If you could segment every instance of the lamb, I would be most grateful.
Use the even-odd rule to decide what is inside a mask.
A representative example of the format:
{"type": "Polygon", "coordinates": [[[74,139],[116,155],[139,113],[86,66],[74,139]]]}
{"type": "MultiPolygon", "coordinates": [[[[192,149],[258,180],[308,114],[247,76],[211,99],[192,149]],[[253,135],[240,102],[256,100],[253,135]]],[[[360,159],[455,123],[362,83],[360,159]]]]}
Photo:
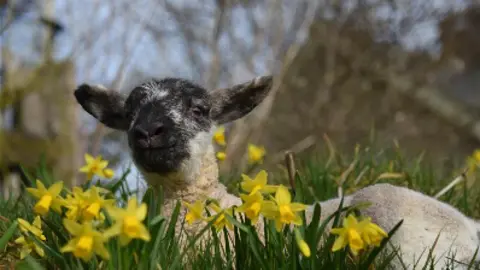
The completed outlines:
{"type": "MultiPolygon", "coordinates": [[[[222,208],[241,204],[241,199],[227,192],[226,187],[218,181],[218,167],[212,142],[213,133],[217,126],[236,120],[250,113],[268,94],[272,86],[272,76],[261,76],[250,81],[227,88],[209,91],[194,83],[184,79],[175,78],[153,79],[134,88],[128,96],[101,86],[82,84],[75,91],[75,97],[84,110],[108,127],[126,132],[130,151],[134,162],[148,184],[154,186],[162,186],[164,193],[163,211],[165,216],[170,216],[178,200],[192,203],[198,199],[208,197],[218,200],[222,208]]],[[[403,224],[392,239],[392,244],[401,248],[403,261],[411,267],[415,258],[432,245],[438,233],[443,228],[434,253],[443,260],[436,267],[442,267],[450,249],[456,252],[456,258],[467,262],[472,258],[479,243],[480,224],[468,218],[452,207],[420,193],[404,188],[386,184],[377,184],[360,190],[355,193],[345,197],[345,205],[351,205],[366,201],[372,202],[371,206],[363,211],[364,215],[372,216],[372,220],[388,231],[403,218],[403,224]]],[[[322,207],[322,220],[337,210],[339,199],[332,199],[319,203],[322,207]]],[[[194,224],[183,228],[190,233],[198,231],[200,225],[194,224]]],[[[307,209],[307,220],[312,219],[313,205],[307,209]]],[[[180,221],[184,218],[185,212],[181,212],[180,221]]]]}

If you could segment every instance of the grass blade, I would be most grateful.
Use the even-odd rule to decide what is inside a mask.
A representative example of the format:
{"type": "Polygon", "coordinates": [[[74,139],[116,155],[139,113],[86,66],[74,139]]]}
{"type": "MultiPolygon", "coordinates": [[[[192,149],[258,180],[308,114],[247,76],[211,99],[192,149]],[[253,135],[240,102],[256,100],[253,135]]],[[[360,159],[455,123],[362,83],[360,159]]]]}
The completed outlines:
{"type": "Polygon", "coordinates": [[[15,233],[18,226],[18,223],[16,219],[9,227],[6,231],[2,237],[0,237],[0,251],[4,251],[8,243],[15,233]]]}

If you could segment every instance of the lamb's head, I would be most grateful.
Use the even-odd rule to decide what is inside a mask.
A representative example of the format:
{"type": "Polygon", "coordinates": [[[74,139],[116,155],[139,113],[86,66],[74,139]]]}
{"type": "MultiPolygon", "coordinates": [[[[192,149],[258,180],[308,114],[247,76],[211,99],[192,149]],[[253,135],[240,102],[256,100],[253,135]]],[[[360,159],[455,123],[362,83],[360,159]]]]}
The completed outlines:
{"type": "Polygon", "coordinates": [[[189,160],[211,148],[211,139],[216,126],[238,119],[247,114],[265,98],[271,88],[272,82],[272,76],[263,76],[232,87],[208,91],[204,88],[189,81],[177,78],[167,78],[160,80],[151,80],[136,87],[126,96],[116,91],[97,86],[84,84],[75,89],[75,96],[78,102],[86,111],[108,127],[126,132],[133,159],[139,169],[145,173],[162,175],[166,175],[178,171],[189,160]]]}

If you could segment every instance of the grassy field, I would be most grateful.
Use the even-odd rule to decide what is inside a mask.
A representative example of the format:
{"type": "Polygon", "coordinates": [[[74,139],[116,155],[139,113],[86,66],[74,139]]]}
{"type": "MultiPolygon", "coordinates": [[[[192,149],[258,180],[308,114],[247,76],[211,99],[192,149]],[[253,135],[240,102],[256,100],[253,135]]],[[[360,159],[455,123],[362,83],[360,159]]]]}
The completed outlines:
{"type": "MultiPolygon", "coordinates": [[[[37,200],[26,192],[17,200],[0,200],[0,268],[37,269],[181,269],[185,268],[204,269],[387,269],[392,255],[380,252],[389,238],[384,239],[379,247],[366,249],[358,256],[353,256],[349,248],[331,252],[336,236],[324,231],[324,224],[314,222],[300,226],[295,230],[284,229],[278,233],[273,222],[265,220],[270,225],[265,228],[266,243],[262,244],[251,227],[249,219],[243,218],[238,220],[228,217],[225,222],[232,223],[235,237],[235,245],[220,245],[220,238],[226,237],[226,227],[212,241],[201,248],[193,248],[193,242],[196,238],[190,239],[192,248],[187,251],[179,248],[178,242],[174,235],[175,214],[169,219],[165,219],[156,205],[161,198],[154,196],[152,190],[148,190],[142,200],[148,207],[146,218],[142,222],[150,234],[149,241],[134,239],[125,246],[121,245],[120,237],[115,237],[104,243],[110,258],[104,261],[101,256],[94,256],[85,261],[76,256],[71,252],[61,252],[61,248],[68,244],[73,237],[71,232],[66,229],[59,214],[51,211],[42,218],[42,228],[46,241],[37,240],[30,232],[24,237],[31,237],[34,244],[41,248],[46,256],[40,257],[33,251],[23,259],[19,258],[22,246],[13,241],[22,235],[18,225],[18,218],[22,218],[31,223],[35,217],[33,209],[37,200]],[[299,243],[304,242],[311,247],[318,241],[324,242],[323,248],[317,250],[311,249],[311,255],[307,256],[299,243]]],[[[304,157],[296,161],[297,173],[294,179],[295,186],[294,201],[310,204],[317,200],[323,200],[336,197],[340,187],[346,195],[364,186],[380,182],[386,182],[411,188],[432,196],[436,194],[458,176],[468,164],[459,162],[454,170],[432,167],[420,158],[406,159],[397,146],[390,149],[377,150],[359,146],[350,153],[335,153],[332,148],[323,155],[304,157]]],[[[480,218],[480,184],[467,189],[466,181],[463,181],[443,195],[440,199],[449,203],[473,218],[480,218]]],[[[129,192],[123,182],[127,173],[122,176],[117,176],[121,180],[103,187],[114,193],[119,193],[118,206],[123,206],[127,203],[129,192]]],[[[282,184],[290,188],[289,179],[286,168],[280,167],[269,171],[269,184],[282,184]]],[[[40,166],[39,170],[29,178],[34,186],[36,179],[40,179],[48,188],[56,181],[49,176],[48,170],[40,166]]],[[[241,179],[240,173],[222,176],[222,180],[234,191],[241,179]]],[[[99,226],[110,227],[115,222],[109,212],[102,210],[106,217],[99,226]]],[[[214,232],[215,218],[200,233],[210,233],[214,232]]],[[[473,180],[477,174],[474,164],[470,163],[468,175],[473,180]]],[[[262,166],[258,166],[247,172],[252,178],[262,166]]],[[[342,222],[334,215],[335,222],[338,226],[342,222]]],[[[61,194],[64,198],[67,190],[62,190],[61,194]]],[[[184,207],[178,204],[178,212],[184,207]]],[[[83,186],[85,191],[92,186],[83,186]]],[[[423,269],[423,265],[417,269],[423,269]]]]}

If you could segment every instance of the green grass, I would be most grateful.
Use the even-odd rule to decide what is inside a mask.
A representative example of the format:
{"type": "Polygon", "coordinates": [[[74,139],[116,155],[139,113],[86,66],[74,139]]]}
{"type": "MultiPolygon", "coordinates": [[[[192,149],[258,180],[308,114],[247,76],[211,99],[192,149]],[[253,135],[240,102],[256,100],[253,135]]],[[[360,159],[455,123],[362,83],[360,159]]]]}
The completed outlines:
{"type": "MultiPolygon", "coordinates": [[[[96,258],[86,263],[74,257],[69,253],[59,253],[60,247],[66,244],[69,237],[62,225],[59,216],[51,213],[43,219],[42,227],[47,238],[44,248],[46,255],[43,259],[35,255],[19,261],[17,247],[12,241],[21,234],[15,229],[18,216],[32,222],[34,216],[32,212],[33,199],[27,194],[23,194],[16,200],[0,200],[0,269],[14,267],[21,269],[229,269],[366,269],[374,263],[376,269],[389,269],[389,262],[394,254],[381,251],[389,239],[384,240],[380,248],[372,249],[358,258],[351,257],[347,251],[331,253],[334,237],[324,234],[325,223],[319,223],[317,218],[313,218],[313,222],[299,229],[312,250],[312,256],[308,258],[302,256],[295,242],[295,233],[286,229],[278,234],[271,223],[264,230],[266,243],[262,244],[247,220],[234,220],[238,226],[234,228],[235,245],[220,246],[220,238],[226,237],[226,232],[221,233],[210,242],[201,247],[194,247],[194,242],[199,235],[192,236],[188,250],[181,249],[174,235],[173,223],[177,217],[176,213],[168,219],[162,216],[157,202],[162,199],[154,195],[154,190],[148,189],[142,200],[150,207],[145,223],[151,234],[151,242],[135,240],[126,247],[121,247],[116,240],[110,241],[107,247],[112,258],[106,262],[96,258]],[[319,242],[323,243],[322,248],[314,251],[313,247],[319,242]]],[[[339,154],[332,151],[312,156],[300,157],[296,160],[297,172],[295,179],[295,200],[310,204],[317,200],[325,200],[337,196],[338,185],[341,185],[344,192],[349,193],[362,187],[380,182],[386,182],[411,188],[433,196],[454,179],[461,171],[462,164],[458,162],[456,170],[449,171],[431,166],[420,158],[406,159],[398,148],[383,150],[363,148],[350,153],[339,154]],[[403,173],[401,178],[385,178],[379,177],[386,172],[403,173]]],[[[480,218],[480,184],[467,189],[464,181],[439,199],[456,207],[461,211],[474,218],[480,218]]],[[[283,166],[269,172],[269,182],[290,185],[286,170],[283,166]]],[[[123,182],[126,174],[121,177],[120,182],[108,186],[112,191],[120,193],[119,203],[125,202],[129,193],[123,182]]],[[[39,177],[48,186],[54,182],[43,165],[36,172],[32,172],[30,182],[39,177]]],[[[232,191],[240,179],[240,172],[220,177],[232,191]]],[[[200,233],[213,233],[213,228],[209,223],[200,233]]],[[[341,223],[338,215],[331,216],[335,224],[341,223]]],[[[315,210],[315,217],[319,216],[321,210],[318,206],[315,210]]],[[[431,269],[422,265],[416,269],[431,269]]],[[[251,174],[259,168],[252,168],[251,174]]],[[[111,222],[107,216],[107,223],[111,222]]]]}

